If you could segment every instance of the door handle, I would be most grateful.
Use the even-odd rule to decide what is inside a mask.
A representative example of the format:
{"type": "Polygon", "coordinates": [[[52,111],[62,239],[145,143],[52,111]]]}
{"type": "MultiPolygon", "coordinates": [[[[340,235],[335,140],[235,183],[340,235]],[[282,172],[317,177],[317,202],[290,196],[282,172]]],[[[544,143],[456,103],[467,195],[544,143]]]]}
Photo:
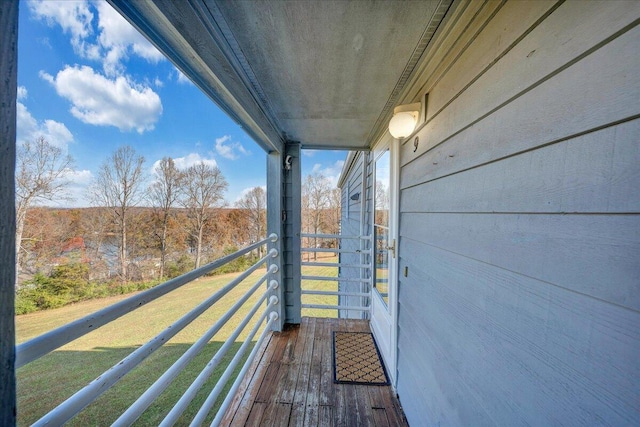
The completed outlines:
{"type": "Polygon", "coordinates": [[[396,240],[394,239],[393,238],[391,245],[386,247],[386,249],[391,251],[392,252],[392,256],[395,260],[395,255],[396,247],[395,249],[396,244],[396,240]]]}

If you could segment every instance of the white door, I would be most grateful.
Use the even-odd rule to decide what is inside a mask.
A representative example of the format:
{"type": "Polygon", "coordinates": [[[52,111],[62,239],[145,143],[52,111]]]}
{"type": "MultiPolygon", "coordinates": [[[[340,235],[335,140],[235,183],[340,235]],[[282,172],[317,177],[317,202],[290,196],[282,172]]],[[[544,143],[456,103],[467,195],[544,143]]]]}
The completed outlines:
{"type": "Polygon", "coordinates": [[[373,283],[371,313],[371,326],[392,383],[395,383],[396,358],[397,306],[397,258],[396,254],[397,242],[398,179],[397,140],[392,140],[374,149],[374,179],[373,248],[373,283]]]}

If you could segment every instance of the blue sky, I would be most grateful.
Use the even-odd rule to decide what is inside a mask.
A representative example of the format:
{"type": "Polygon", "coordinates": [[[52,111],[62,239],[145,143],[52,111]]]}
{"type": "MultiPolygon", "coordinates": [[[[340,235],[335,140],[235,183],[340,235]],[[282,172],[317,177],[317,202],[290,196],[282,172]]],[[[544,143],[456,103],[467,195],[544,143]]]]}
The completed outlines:
{"type": "MultiPolygon", "coordinates": [[[[249,188],[265,185],[266,154],[243,131],[104,1],[46,1],[20,1],[17,134],[18,143],[41,136],[70,154],[75,159],[75,169],[67,174],[70,182],[68,193],[74,201],[53,203],[66,206],[90,206],[89,188],[99,167],[110,154],[122,145],[130,145],[146,159],[147,175],[151,181],[153,165],[164,156],[173,157],[180,168],[202,161],[217,165],[230,184],[225,199],[230,206],[249,188]]],[[[336,183],[346,153],[331,151],[305,151],[303,157],[303,175],[318,171],[336,183]]]]}

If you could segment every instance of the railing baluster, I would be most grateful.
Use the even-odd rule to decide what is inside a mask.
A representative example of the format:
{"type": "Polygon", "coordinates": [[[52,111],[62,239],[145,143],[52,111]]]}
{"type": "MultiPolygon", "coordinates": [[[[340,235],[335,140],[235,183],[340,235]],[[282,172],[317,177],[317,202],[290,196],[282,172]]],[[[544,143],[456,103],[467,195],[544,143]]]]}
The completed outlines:
{"type": "MultiPolygon", "coordinates": [[[[216,353],[185,392],[167,415],[159,426],[170,426],[174,424],[190,403],[221,361],[240,334],[244,329],[264,301],[268,296],[266,292],[227,339],[223,345],[216,353]]],[[[277,302],[277,298],[270,300],[267,310],[273,307],[277,302]]],[[[275,289],[275,286],[270,286],[269,290],[275,289]]]]}
{"type": "Polygon", "coordinates": [[[273,242],[277,235],[273,234],[266,238],[232,254],[226,256],[201,267],[106,308],[77,320],[16,346],[16,368],[23,366],[76,339],[103,326],[108,323],[202,276],[246,254],[268,242],[273,242]]]}
{"type": "Polygon", "coordinates": [[[211,424],[212,427],[217,427],[220,423],[234,396],[253,361],[263,342],[273,322],[277,320],[278,316],[277,312],[271,312],[269,316],[269,320],[251,352],[241,370],[237,376],[225,399],[222,403],[214,419],[211,424]]]}
{"type": "Polygon", "coordinates": [[[347,239],[358,240],[362,242],[358,249],[327,248],[317,247],[302,247],[300,252],[315,253],[354,254],[360,255],[360,260],[356,263],[350,264],[345,262],[341,259],[338,263],[311,261],[302,262],[301,267],[323,267],[345,269],[354,272],[360,271],[360,277],[356,278],[352,277],[347,278],[343,277],[311,275],[301,275],[301,281],[321,281],[345,283],[360,283],[359,292],[353,291],[327,291],[305,290],[302,284],[301,295],[317,295],[329,297],[338,297],[338,304],[300,304],[303,309],[344,310],[350,310],[364,312],[369,312],[369,298],[371,294],[372,267],[370,263],[365,263],[363,256],[371,255],[371,248],[367,249],[361,244],[373,241],[371,236],[349,236],[326,234],[300,233],[302,238],[334,239],[341,241],[347,239]],[[341,301],[341,296],[352,297],[360,297],[362,306],[346,306],[341,301]]]}
{"type": "Polygon", "coordinates": [[[321,234],[305,233],[300,233],[300,237],[305,238],[309,238],[332,239],[340,239],[361,240],[371,240],[371,236],[344,235],[336,234],[321,234]]]}
{"type": "MultiPolygon", "coordinates": [[[[62,425],[112,386],[140,363],[194,320],[265,263],[269,257],[275,257],[279,252],[273,248],[265,256],[207,299],[142,346],[134,351],[85,387],[59,405],[33,425],[62,425]]],[[[268,237],[239,251],[126,300],[43,335],[22,345],[18,349],[23,365],[153,300],[269,242],[275,242],[278,236],[273,234],[268,237]]],[[[130,425],[169,384],[192,358],[196,356],[210,339],[266,280],[269,275],[278,269],[277,265],[271,265],[267,273],[220,319],[165,373],[115,423],[122,425],[130,425]]],[[[267,297],[266,291],[243,322],[241,331],[267,297]]],[[[277,282],[273,282],[267,291],[277,287],[277,282]]]]}
{"type": "Polygon", "coordinates": [[[370,280],[368,279],[350,279],[352,278],[347,279],[343,278],[327,276],[301,276],[302,281],[303,280],[322,281],[330,281],[353,282],[367,282],[370,280]]]}
{"type": "MultiPolygon", "coordinates": [[[[215,417],[212,426],[218,425],[258,350],[279,315],[273,310],[278,305],[278,297],[269,295],[279,284],[273,280],[256,302],[167,415],[160,426],[169,426],[175,423],[222,360],[268,298],[269,302],[244,341],[209,394],[193,420],[191,425],[198,425],[203,422],[243,357],[260,328],[265,327],[215,417]]],[[[148,342],[134,351],[91,383],[76,393],[38,421],[34,425],[58,425],[67,421],[116,383],[124,376],[264,264],[268,258],[278,256],[277,249],[271,249],[267,255],[148,342]]],[[[215,269],[269,242],[275,242],[278,237],[273,234],[268,237],[237,252],[100,311],[43,335],[18,347],[18,356],[21,366],[149,302],[154,300],[215,269]]],[[[220,330],[255,293],[278,267],[274,264],[269,267],[267,272],[176,361],[115,421],[114,426],[130,426],[157,398],[204,348],[220,330]]],[[[371,250],[363,246],[354,251],[337,248],[302,248],[307,252],[352,253],[361,255],[359,262],[355,264],[319,262],[308,262],[302,264],[309,267],[344,268],[358,269],[365,275],[371,276],[371,267],[362,256],[370,254],[371,250]]],[[[367,305],[370,292],[370,285],[368,290],[350,291],[303,290],[302,295],[316,295],[332,297],[360,297],[363,304],[367,305]]],[[[302,275],[301,280],[316,280],[370,284],[371,277],[348,278],[302,275]]],[[[301,304],[303,308],[315,308],[337,310],[369,311],[369,306],[362,306],[352,305],[301,304]]],[[[362,242],[371,241],[371,236],[343,236],[323,234],[318,235],[304,234],[301,236],[331,239],[358,239],[362,242]]]]}
{"type": "Polygon", "coordinates": [[[301,293],[303,295],[310,295],[339,296],[352,296],[365,297],[370,295],[368,293],[354,292],[332,291],[310,290],[302,290],[301,293]]]}
{"type": "Polygon", "coordinates": [[[349,310],[366,312],[370,311],[370,307],[347,306],[345,305],[336,305],[314,304],[302,304],[302,308],[318,309],[333,310],[349,310]]]}
{"type": "Polygon", "coordinates": [[[335,267],[359,269],[368,269],[371,267],[366,264],[355,264],[335,263],[313,262],[306,261],[301,263],[302,266],[319,267],[335,267]]]}
{"type": "MultiPolygon", "coordinates": [[[[114,422],[113,426],[127,426],[133,423],[172,382],[175,378],[195,356],[199,354],[201,351],[211,339],[255,292],[266,280],[271,272],[269,272],[260,278],[252,288],[239,300],[195,343],[159,378],[114,422]]],[[[247,317],[252,317],[255,312],[267,297],[266,292],[254,306],[254,308],[247,317]]],[[[272,290],[273,286],[270,286],[267,291],[272,290]]]]}
{"type": "Polygon", "coordinates": [[[315,253],[340,253],[359,254],[361,253],[368,254],[372,251],[368,250],[347,250],[328,248],[304,248],[300,251],[315,253]]]}
{"type": "MultiPolygon", "coordinates": [[[[264,313],[251,331],[234,357],[227,367],[215,386],[192,421],[190,426],[200,426],[203,422],[224,386],[229,379],[252,340],[265,318],[269,315],[269,320],[260,338],[261,341],[266,334],[271,325],[278,317],[277,313],[273,312],[269,312],[269,307],[264,313]]],[[[271,296],[269,306],[274,306],[278,301],[277,296],[271,296]]],[[[260,345],[257,342],[255,349],[260,345]]]]}

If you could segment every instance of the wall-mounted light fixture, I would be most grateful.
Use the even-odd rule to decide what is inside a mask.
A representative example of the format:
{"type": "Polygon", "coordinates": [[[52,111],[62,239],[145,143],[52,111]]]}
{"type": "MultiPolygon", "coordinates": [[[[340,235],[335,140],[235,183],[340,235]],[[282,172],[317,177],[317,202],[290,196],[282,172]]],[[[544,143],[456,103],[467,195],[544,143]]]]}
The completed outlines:
{"type": "Polygon", "coordinates": [[[414,131],[417,123],[421,107],[421,103],[415,103],[411,104],[407,104],[398,106],[394,108],[394,115],[389,123],[389,131],[394,138],[398,139],[407,137],[414,131]]]}
{"type": "Polygon", "coordinates": [[[358,201],[360,198],[360,192],[358,192],[354,194],[349,198],[354,201],[358,201]]]}

